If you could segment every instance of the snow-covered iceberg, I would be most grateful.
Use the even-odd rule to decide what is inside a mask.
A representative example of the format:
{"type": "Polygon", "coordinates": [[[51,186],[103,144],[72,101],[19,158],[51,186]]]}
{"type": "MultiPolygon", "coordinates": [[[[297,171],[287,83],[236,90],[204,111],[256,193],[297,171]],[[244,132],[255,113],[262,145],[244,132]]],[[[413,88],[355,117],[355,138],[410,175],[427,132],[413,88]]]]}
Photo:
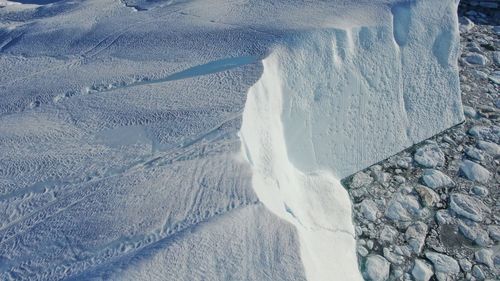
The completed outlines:
{"type": "Polygon", "coordinates": [[[88,1],[45,1],[39,5],[26,4],[6,5],[0,9],[0,210],[0,280],[47,280],[100,278],[122,280],[361,280],[355,252],[355,240],[348,197],[339,180],[462,121],[457,62],[458,42],[457,0],[257,1],[198,0],[192,1],[92,0],[88,1]]]}

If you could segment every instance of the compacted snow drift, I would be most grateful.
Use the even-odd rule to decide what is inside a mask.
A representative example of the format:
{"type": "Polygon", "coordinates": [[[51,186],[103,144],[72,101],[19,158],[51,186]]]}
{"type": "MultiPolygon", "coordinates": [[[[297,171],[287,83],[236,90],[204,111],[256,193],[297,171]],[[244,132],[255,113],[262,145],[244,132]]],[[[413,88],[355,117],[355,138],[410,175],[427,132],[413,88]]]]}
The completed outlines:
{"type": "Polygon", "coordinates": [[[0,1],[0,121],[0,280],[361,280],[356,258],[350,201],[339,180],[462,121],[457,62],[458,32],[455,0],[433,1],[422,0],[250,1],[198,0],[189,1],[94,0],[90,1],[43,1],[43,5],[34,5],[29,1],[0,1]]]}

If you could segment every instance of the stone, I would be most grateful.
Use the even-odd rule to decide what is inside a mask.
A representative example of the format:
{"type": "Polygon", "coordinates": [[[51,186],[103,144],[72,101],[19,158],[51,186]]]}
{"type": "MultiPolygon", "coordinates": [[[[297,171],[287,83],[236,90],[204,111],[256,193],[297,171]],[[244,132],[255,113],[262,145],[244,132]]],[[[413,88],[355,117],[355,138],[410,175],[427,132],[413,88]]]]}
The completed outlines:
{"type": "Polygon", "coordinates": [[[405,237],[409,244],[413,252],[413,253],[418,254],[422,251],[425,241],[427,235],[428,229],[427,225],[421,222],[416,222],[408,227],[405,233],[405,237]]]}
{"type": "Polygon", "coordinates": [[[429,207],[433,207],[437,205],[439,203],[440,199],[439,195],[434,191],[429,188],[426,187],[421,185],[416,185],[415,189],[419,196],[424,206],[429,207]]]}
{"type": "Polygon", "coordinates": [[[415,262],[414,266],[412,270],[412,275],[415,281],[428,281],[434,274],[433,269],[432,271],[432,266],[423,260],[419,259],[416,259],[415,262]]]}
{"type": "Polygon", "coordinates": [[[458,262],[453,258],[446,255],[435,252],[429,251],[425,253],[426,258],[430,260],[433,265],[438,280],[443,281],[447,280],[449,276],[457,275],[461,271],[458,262]]]}
{"type": "Polygon", "coordinates": [[[489,62],[488,60],[484,55],[476,53],[470,53],[472,54],[468,54],[465,58],[465,61],[470,64],[484,66],[486,66],[489,62]]]}
{"type": "Polygon", "coordinates": [[[415,153],[414,158],[415,162],[423,167],[428,168],[434,168],[440,166],[444,166],[445,158],[444,154],[438,146],[434,144],[430,144],[419,148],[415,153]]]}
{"type": "Polygon", "coordinates": [[[465,176],[468,179],[472,181],[476,181],[482,183],[487,183],[491,177],[491,173],[485,168],[479,164],[476,163],[469,160],[464,160],[460,166],[460,170],[461,174],[465,176]]]}
{"type": "Polygon", "coordinates": [[[478,147],[482,150],[494,157],[499,156],[500,154],[500,145],[493,143],[485,141],[478,141],[477,146],[478,147]]]}
{"type": "Polygon", "coordinates": [[[488,249],[482,249],[476,252],[475,253],[475,261],[482,264],[487,265],[488,267],[493,269],[494,267],[493,256],[494,254],[492,250],[488,249]]]}
{"type": "Polygon", "coordinates": [[[373,182],[373,178],[369,175],[363,172],[358,172],[352,178],[350,187],[353,188],[358,188],[366,186],[372,183],[373,182]]]}
{"type": "Polygon", "coordinates": [[[379,238],[381,242],[388,243],[393,243],[397,237],[399,233],[398,232],[394,227],[387,225],[385,225],[380,233],[379,238]]]}
{"type": "Polygon", "coordinates": [[[365,218],[370,221],[376,221],[377,217],[379,211],[377,206],[375,202],[371,200],[367,199],[364,199],[360,205],[360,210],[364,218],[365,218]]]}
{"type": "Polygon", "coordinates": [[[488,189],[486,187],[480,186],[475,186],[472,188],[472,192],[476,195],[482,197],[486,197],[489,193],[488,189]]]}
{"type": "Polygon", "coordinates": [[[383,281],[388,280],[389,276],[390,267],[390,263],[383,257],[379,255],[371,255],[366,259],[364,276],[367,280],[376,281],[383,281]]]}
{"type": "Polygon", "coordinates": [[[457,214],[463,217],[470,219],[474,221],[479,222],[483,221],[484,217],[484,212],[488,210],[487,206],[476,198],[464,194],[456,193],[450,196],[450,202],[449,207],[457,214]]]}
{"type": "Polygon", "coordinates": [[[437,170],[433,169],[425,169],[424,172],[422,179],[426,186],[431,187],[429,188],[435,189],[446,186],[449,186],[453,184],[453,181],[448,176],[441,172],[437,170]]]}

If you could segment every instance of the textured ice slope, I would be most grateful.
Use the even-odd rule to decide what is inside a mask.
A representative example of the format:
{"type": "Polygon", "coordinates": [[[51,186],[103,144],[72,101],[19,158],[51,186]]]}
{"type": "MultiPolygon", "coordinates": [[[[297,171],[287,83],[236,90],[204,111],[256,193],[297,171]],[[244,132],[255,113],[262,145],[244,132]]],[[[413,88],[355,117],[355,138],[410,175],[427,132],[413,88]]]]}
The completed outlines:
{"type": "Polygon", "coordinates": [[[47,1],[42,5],[5,5],[0,11],[0,280],[17,280],[217,280],[359,280],[348,197],[338,182],[341,178],[461,121],[461,114],[456,61],[456,0],[430,1],[363,0],[359,1],[242,1],[206,0],[190,1],[92,0],[88,1],[47,1]]]}

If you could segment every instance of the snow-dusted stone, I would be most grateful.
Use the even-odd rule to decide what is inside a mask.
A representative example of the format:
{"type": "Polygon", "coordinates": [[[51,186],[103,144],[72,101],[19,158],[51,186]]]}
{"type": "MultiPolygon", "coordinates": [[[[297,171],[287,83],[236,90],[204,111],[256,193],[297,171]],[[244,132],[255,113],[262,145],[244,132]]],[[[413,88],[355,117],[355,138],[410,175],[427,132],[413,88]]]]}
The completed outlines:
{"type": "Polygon", "coordinates": [[[475,109],[471,107],[467,106],[462,107],[464,108],[464,114],[468,117],[472,118],[476,118],[477,117],[477,113],[475,109]]]}
{"type": "Polygon", "coordinates": [[[451,276],[458,274],[460,272],[460,268],[458,262],[453,258],[446,255],[430,251],[425,253],[426,258],[430,260],[433,265],[436,276],[439,281],[446,281],[450,275],[451,276]]]}
{"type": "Polygon", "coordinates": [[[452,210],[459,215],[477,222],[481,222],[484,218],[484,212],[488,211],[488,207],[483,203],[479,200],[473,197],[464,194],[456,193],[450,196],[450,203],[449,205],[452,210]]]}
{"type": "Polygon", "coordinates": [[[458,221],[459,229],[460,233],[461,233],[468,239],[472,241],[476,244],[480,246],[487,246],[491,244],[491,240],[488,235],[487,231],[483,229],[481,225],[475,222],[468,220],[460,220],[458,221]]]}
{"type": "Polygon", "coordinates": [[[436,144],[429,144],[419,148],[415,153],[414,158],[415,162],[424,167],[429,168],[433,168],[444,165],[445,159],[444,153],[441,150],[436,144]]]}
{"type": "Polygon", "coordinates": [[[358,172],[352,178],[350,187],[353,188],[358,188],[366,186],[372,183],[373,182],[373,178],[369,175],[363,172],[358,172]]]}
{"type": "Polygon", "coordinates": [[[366,279],[372,281],[383,281],[388,280],[389,276],[390,268],[390,263],[383,257],[379,255],[372,255],[367,258],[365,265],[365,270],[364,274],[366,279]]]}
{"type": "Polygon", "coordinates": [[[460,17],[459,21],[460,25],[459,30],[460,28],[460,33],[466,33],[470,31],[475,25],[470,19],[464,16],[462,17],[460,17]]]}
{"type": "Polygon", "coordinates": [[[476,252],[475,253],[475,261],[479,263],[484,264],[493,269],[494,267],[494,263],[493,259],[494,253],[491,249],[482,249],[476,252]]]}
{"type": "Polygon", "coordinates": [[[428,281],[434,274],[433,269],[432,271],[432,266],[423,260],[419,259],[416,259],[415,262],[414,266],[412,270],[412,275],[415,281],[428,281]]]}
{"type": "Polygon", "coordinates": [[[476,53],[471,53],[465,57],[465,61],[466,61],[471,64],[477,65],[484,66],[488,64],[488,60],[484,55],[476,53]]]}
{"type": "Polygon", "coordinates": [[[426,224],[421,222],[418,222],[413,224],[408,227],[405,233],[405,237],[409,244],[413,252],[413,253],[418,254],[421,252],[424,245],[428,230],[428,228],[426,224]]]}
{"type": "Polygon", "coordinates": [[[367,199],[366,199],[361,203],[360,204],[360,210],[363,215],[363,217],[370,221],[374,221],[378,218],[377,217],[379,211],[377,206],[375,202],[371,200],[367,199]]]}
{"type": "Polygon", "coordinates": [[[491,142],[485,141],[478,141],[477,145],[479,148],[492,156],[496,157],[496,156],[500,155],[500,145],[491,142]]]}
{"type": "Polygon", "coordinates": [[[460,170],[462,174],[463,175],[468,179],[472,181],[476,181],[482,183],[487,183],[491,177],[491,173],[485,168],[479,164],[476,163],[469,160],[464,160],[460,166],[460,170]]]}
{"type": "Polygon", "coordinates": [[[392,251],[387,247],[384,247],[383,250],[383,254],[386,259],[392,264],[397,265],[401,265],[403,264],[405,260],[403,256],[392,251]]]}
{"type": "Polygon", "coordinates": [[[436,189],[441,187],[453,185],[453,182],[450,177],[449,177],[440,171],[439,170],[431,169],[425,169],[424,172],[422,179],[426,186],[427,186],[433,189],[436,189]]]}

